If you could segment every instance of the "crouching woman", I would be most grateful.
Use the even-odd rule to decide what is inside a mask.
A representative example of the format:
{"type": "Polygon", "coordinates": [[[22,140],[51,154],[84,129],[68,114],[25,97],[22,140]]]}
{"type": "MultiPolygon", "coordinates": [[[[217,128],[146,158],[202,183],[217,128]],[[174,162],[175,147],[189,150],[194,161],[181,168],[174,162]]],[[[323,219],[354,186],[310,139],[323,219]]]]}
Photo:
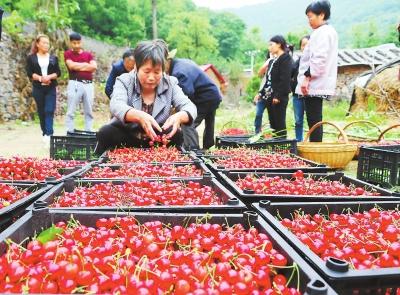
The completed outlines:
{"type": "Polygon", "coordinates": [[[107,148],[130,147],[149,147],[158,139],[160,134],[165,134],[168,141],[168,146],[181,146],[183,141],[182,131],[180,129],[180,124],[192,124],[197,115],[196,107],[183,92],[178,85],[178,80],[174,77],[165,75],[164,70],[166,65],[168,50],[166,43],[162,40],[143,41],[138,43],[134,51],[134,58],[136,63],[135,70],[118,77],[115,83],[110,103],[110,110],[114,117],[109,124],[101,127],[97,134],[98,142],[95,153],[100,156],[107,148]],[[177,112],[171,115],[172,106],[177,112]]]}

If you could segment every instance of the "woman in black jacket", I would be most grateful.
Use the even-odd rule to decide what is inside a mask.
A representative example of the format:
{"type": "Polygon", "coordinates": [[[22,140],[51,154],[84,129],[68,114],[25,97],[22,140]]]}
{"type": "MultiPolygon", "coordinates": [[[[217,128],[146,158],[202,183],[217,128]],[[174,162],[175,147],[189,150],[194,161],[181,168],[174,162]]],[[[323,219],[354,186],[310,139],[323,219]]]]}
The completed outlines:
{"type": "Polygon", "coordinates": [[[61,74],[58,59],[57,57],[48,53],[50,45],[49,44],[49,38],[45,35],[38,35],[32,46],[31,53],[27,58],[26,70],[28,77],[33,80],[33,87],[32,91],[36,103],[40,121],[40,125],[42,130],[43,140],[46,144],[49,144],[51,135],[53,135],[53,128],[54,114],[56,106],[56,96],[57,79],[61,74]]]}
{"type": "Polygon", "coordinates": [[[270,127],[274,130],[274,136],[280,138],[287,138],[286,121],[286,110],[291,90],[290,81],[291,81],[292,59],[289,53],[286,52],[287,44],[283,36],[277,35],[270,39],[269,46],[269,51],[271,55],[276,55],[276,58],[270,61],[266,75],[266,82],[260,92],[255,96],[256,108],[255,129],[259,130],[262,123],[262,116],[265,108],[267,108],[270,123],[270,127]]]}

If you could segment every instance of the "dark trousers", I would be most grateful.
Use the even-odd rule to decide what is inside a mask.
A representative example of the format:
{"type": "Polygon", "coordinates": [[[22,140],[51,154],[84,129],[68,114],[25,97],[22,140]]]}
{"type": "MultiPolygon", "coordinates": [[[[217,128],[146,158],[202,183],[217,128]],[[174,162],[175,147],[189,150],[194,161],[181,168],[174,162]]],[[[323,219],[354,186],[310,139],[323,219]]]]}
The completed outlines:
{"type": "Polygon", "coordinates": [[[266,106],[268,113],[270,123],[270,127],[274,130],[274,137],[281,138],[287,138],[286,119],[286,111],[288,103],[288,99],[286,100],[281,100],[280,103],[276,104],[272,104],[273,99],[271,98],[266,100],[266,106]]]}
{"type": "MultiPolygon", "coordinates": [[[[107,149],[112,148],[112,149],[117,148],[125,147],[138,148],[148,148],[151,146],[149,144],[150,140],[141,139],[137,138],[136,133],[140,132],[144,133],[143,129],[140,127],[129,130],[124,129],[118,126],[112,125],[105,125],[97,132],[97,136],[98,142],[94,152],[97,155],[102,155],[107,149]]],[[[183,139],[182,131],[178,129],[174,136],[170,140],[167,146],[172,146],[179,147],[182,145],[183,139]]],[[[171,126],[169,129],[163,132],[163,133],[167,134],[171,132],[172,128],[171,126]]],[[[158,135],[159,133],[157,130],[156,132],[158,135]]]]}
{"type": "Polygon", "coordinates": [[[33,96],[36,103],[42,132],[42,135],[46,135],[51,136],[54,132],[53,130],[54,114],[56,106],[56,87],[43,86],[37,87],[33,86],[33,96]]]}
{"type": "Polygon", "coordinates": [[[198,114],[192,126],[181,125],[185,146],[185,148],[189,149],[200,149],[199,144],[199,137],[198,133],[196,129],[201,123],[204,119],[205,125],[203,136],[203,149],[208,149],[214,145],[214,138],[215,118],[216,110],[212,111],[199,113],[198,114]]]}
{"type": "MultiPolygon", "coordinates": [[[[317,123],[322,121],[322,107],[323,99],[319,97],[306,97],[305,99],[306,111],[307,120],[309,129],[311,129],[317,123]]],[[[310,134],[309,139],[310,142],[322,142],[323,130],[322,126],[320,126],[317,128],[310,134]]]]}

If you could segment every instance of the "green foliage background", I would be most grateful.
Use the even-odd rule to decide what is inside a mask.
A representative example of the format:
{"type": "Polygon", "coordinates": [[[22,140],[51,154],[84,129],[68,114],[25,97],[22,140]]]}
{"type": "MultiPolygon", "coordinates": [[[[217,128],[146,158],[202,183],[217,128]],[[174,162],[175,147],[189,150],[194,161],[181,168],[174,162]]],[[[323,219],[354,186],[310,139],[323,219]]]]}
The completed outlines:
{"type": "MultiPolygon", "coordinates": [[[[265,3],[240,8],[214,11],[207,8],[197,7],[192,0],[157,0],[157,25],[158,37],[166,40],[170,48],[178,48],[178,57],[191,59],[199,64],[212,63],[224,74],[229,74],[233,84],[238,82],[244,68],[250,68],[250,58],[245,52],[257,49],[261,52],[254,57],[254,70],[258,69],[265,60],[268,52],[268,40],[272,35],[281,34],[285,36],[288,42],[298,46],[299,39],[305,34],[312,32],[307,22],[305,10],[311,0],[271,0],[265,3]]],[[[5,29],[16,37],[25,18],[36,21],[39,33],[51,33],[57,29],[70,28],[77,32],[101,41],[124,47],[134,47],[139,40],[153,39],[152,0],[0,0],[0,5],[8,12],[12,12],[12,16],[4,20],[5,29]],[[54,10],[57,3],[58,11],[54,10]]],[[[391,42],[397,43],[397,22],[400,17],[400,6],[397,0],[375,0],[363,1],[331,0],[332,10],[331,22],[339,33],[339,46],[343,48],[355,48],[368,47],[391,42]]],[[[255,92],[259,82],[256,76],[246,91],[250,101],[255,92]]],[[[58,47],[62,52],[64,44],[58,47]]]]}

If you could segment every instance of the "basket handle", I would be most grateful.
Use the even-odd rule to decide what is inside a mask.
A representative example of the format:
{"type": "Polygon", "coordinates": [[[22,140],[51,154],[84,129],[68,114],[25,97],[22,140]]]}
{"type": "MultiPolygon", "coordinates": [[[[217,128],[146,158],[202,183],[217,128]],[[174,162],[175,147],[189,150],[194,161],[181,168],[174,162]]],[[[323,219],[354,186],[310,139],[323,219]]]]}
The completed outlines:
{"type": "Polygon", "coordinates": [[[309,137],[314,130],[320,126],[324,124],[328,124],[334,127],[339,131],[341,136],[343,137],[345,144],[347,144],[349,143],[347,135],[345,133],[342,128],[335,124],[335,123],[327,121],[321,121],[314,125],[308,132],[305,137],[304,142],[307,142],[309,138],[309,137]]]}
{"type": "Polygon", "coordinates": [[[388,128],[381,132],[380,136],[378,138],[378,143],[382,138],[383,140],[383,135],[388,131],[394,128],[399,127],[400,127],[400,124],[397,124],[393,125],[389,127],[388,128]]]}
{"type": "Polygon", "coordinates": [[[262,132],[262,131],[265,126],[271,124],[268,122],[266,123],[264,123],[260,128],[260,132],[262,132]]]}
{"type": "MultiPolygon", "coordinates": [[[[351,122],[344,127],[343,130],[344,131],[350,126],[354,124],[363,123],[369,124],[374,126],[374,127],[378,129],[379,132],[381,132],[381,131],[380,127],[376,124],[368,120],[358,120],[351,122]]],[[[338,136],[338,139],[340,139],[341,135],[340,133],[338,136]]]]}
{"type": "Polygon", "coordinates": [[[227,122],[221,127],[221,131],[220,134],[223,135],[223,132],[222,132],[228,124],[230,124],[234,123],[239,125],[244,129],[242,130],[246,130],[246,134],[247,132],[246,126],[242,123],[238,121],[237,121],[232,120],[227,122]]]}

